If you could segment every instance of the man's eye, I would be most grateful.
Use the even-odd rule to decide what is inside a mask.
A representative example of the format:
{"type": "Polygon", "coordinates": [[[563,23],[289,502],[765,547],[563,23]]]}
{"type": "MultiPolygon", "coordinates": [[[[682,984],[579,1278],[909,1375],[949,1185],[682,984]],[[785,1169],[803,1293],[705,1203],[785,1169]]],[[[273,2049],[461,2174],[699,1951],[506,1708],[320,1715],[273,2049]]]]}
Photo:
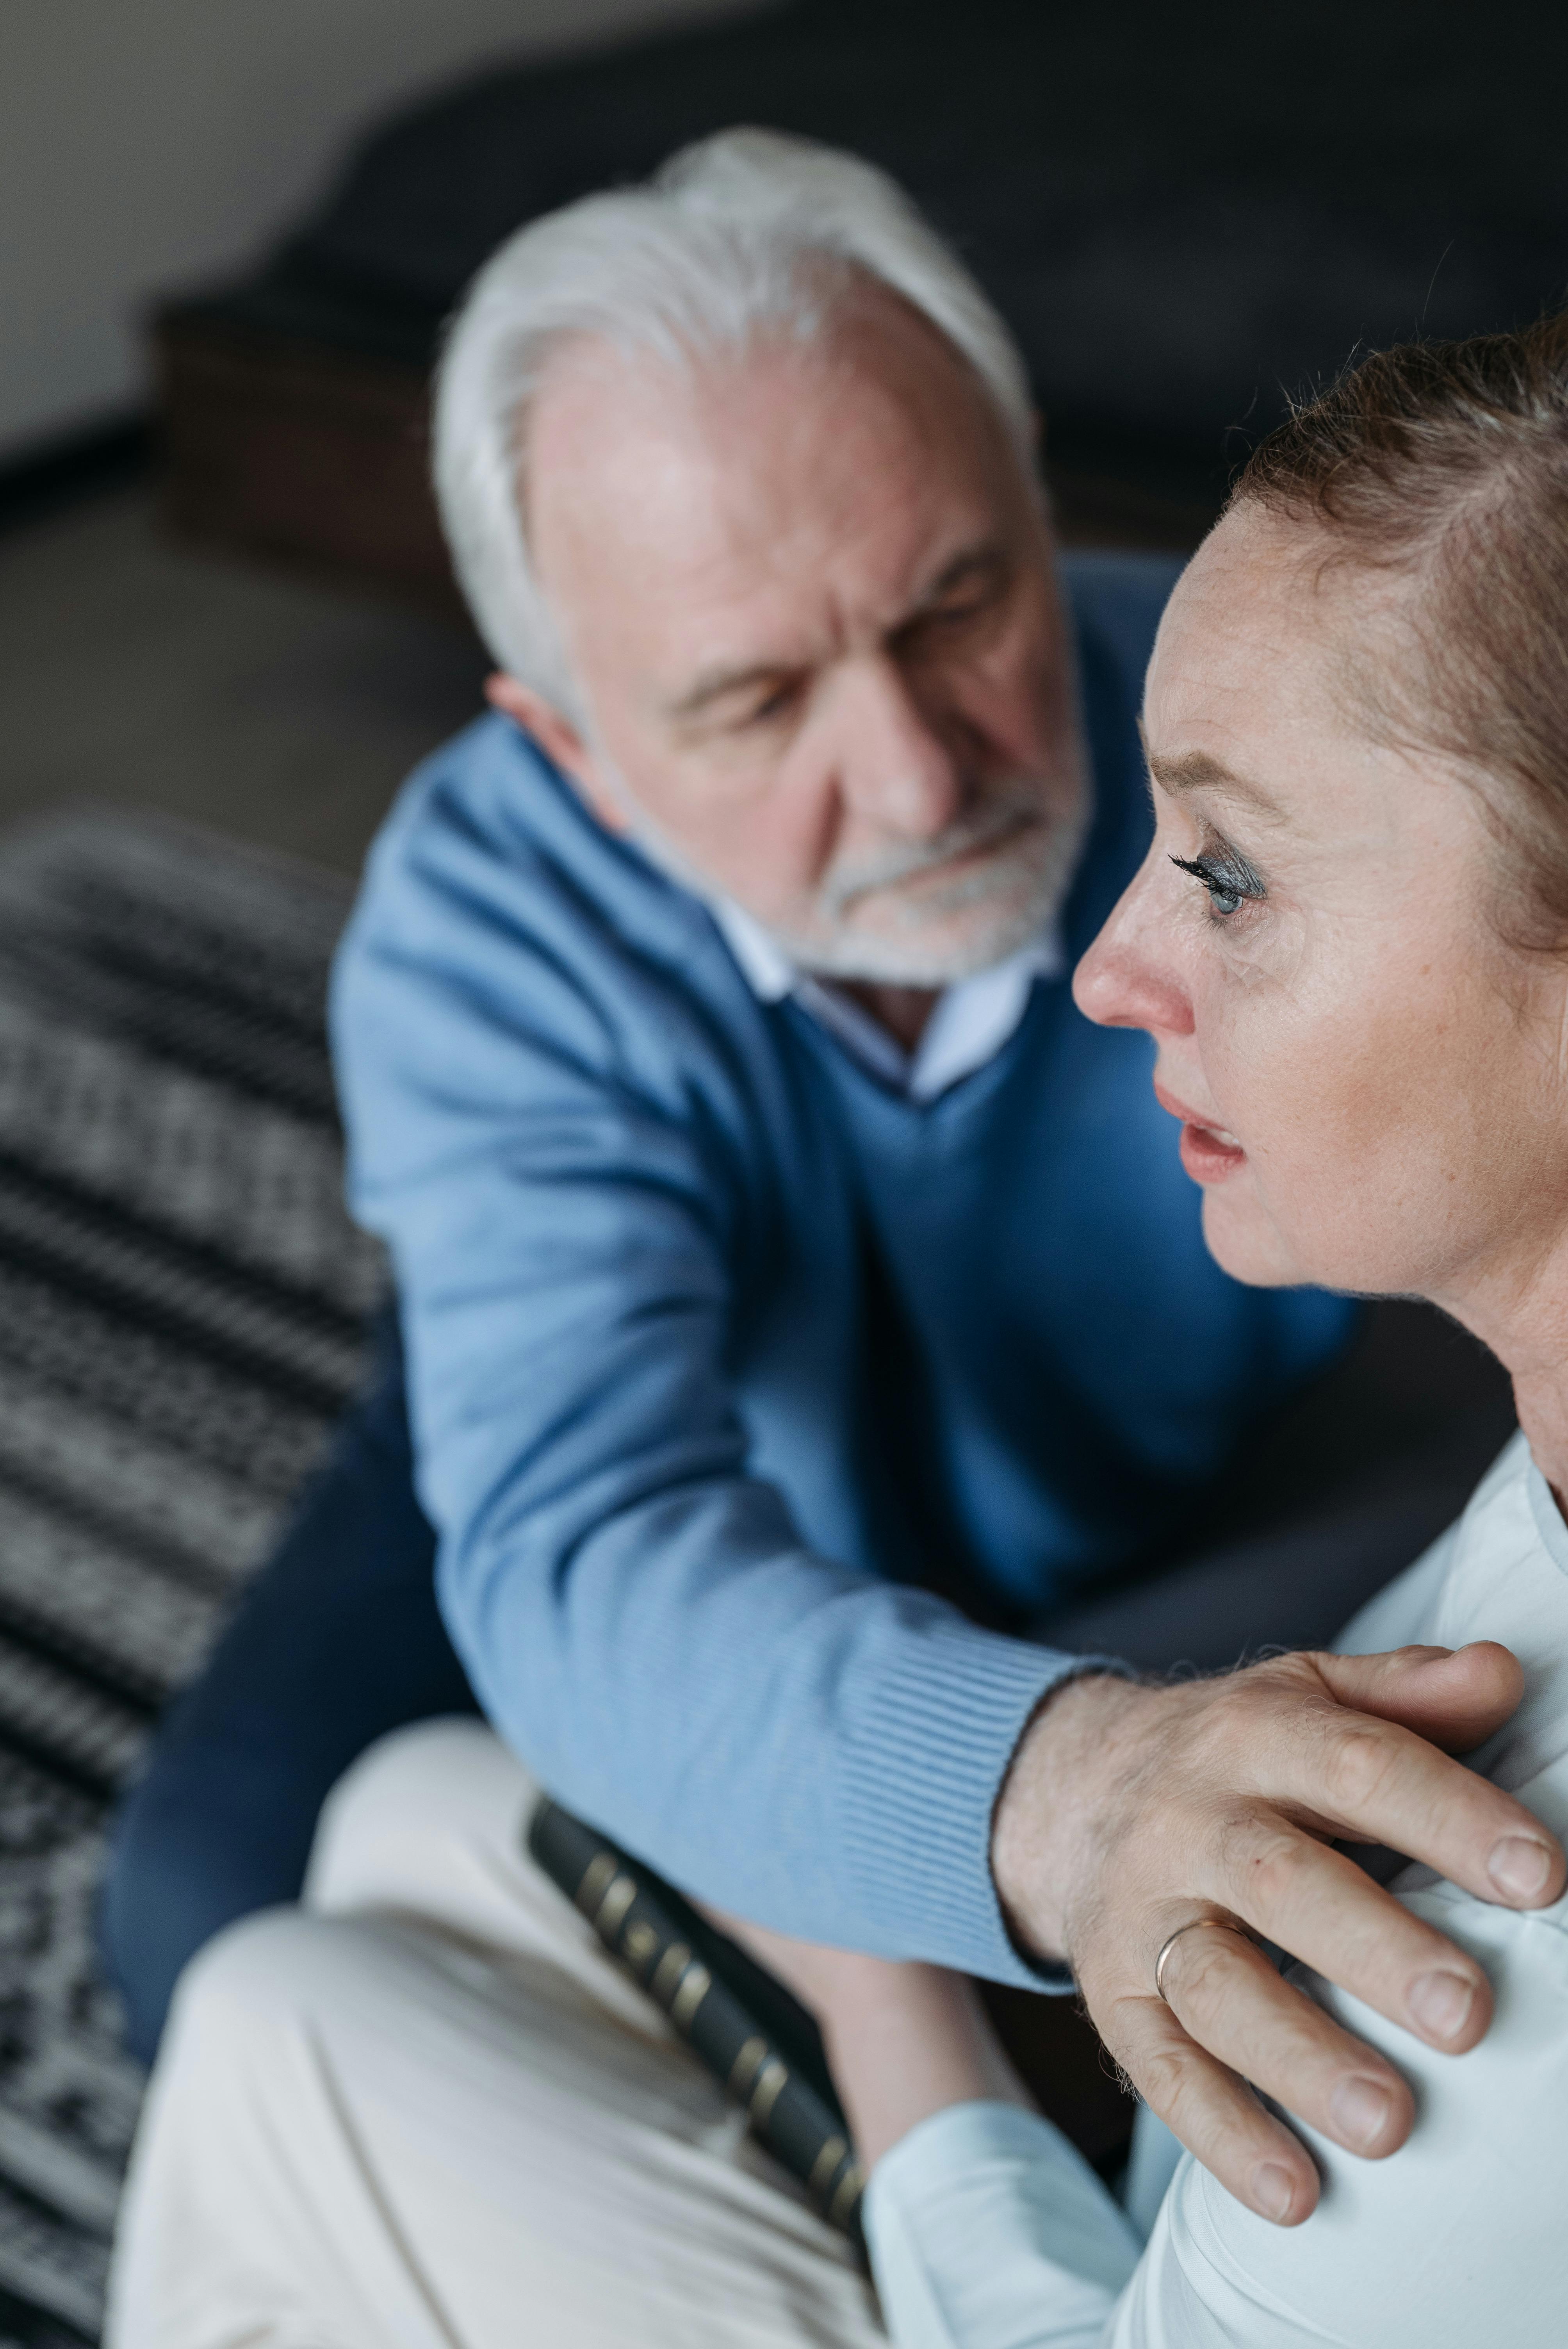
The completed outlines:
{"type": "Polygon", "coordinates": [[[967,631],[984,628],[995,621],[1001,608],[1004,590],[990,582],[926,608],[907,622],[894,639],[895,648],[916,658],[924,651],[942,647],[947,639],[962,639],[967,631]]]}
{"type": "Polygon", "coordinates": [[[739,722],[743,730],[769,724],[786,716],[798,699],[800,688],[797,680],[784,680],[757,699],[746,710],[739,722]]]}
{"type": "Polygon", "coordinates": [[[1244,901],[1262,898],[1266,893],[1260,878],[1245,860],[1239,857],[1222,858],[1206,854],[1191,860],[1172,855],[1170,863],[1196,879],[1208,893],[1211,913],[1221,918],[1228,918],[1237,913],[1244,901]]]}
{"type": "Polygon", "coordinates": [[[921,616],[913,625],[911,633],[914,640],[928,639],[948,634],[956,635],[989,618],[995,613],[999,599],[995,592],[989,590],[983,594],[971,594],[961,600],[937,605],[921,616]]]}

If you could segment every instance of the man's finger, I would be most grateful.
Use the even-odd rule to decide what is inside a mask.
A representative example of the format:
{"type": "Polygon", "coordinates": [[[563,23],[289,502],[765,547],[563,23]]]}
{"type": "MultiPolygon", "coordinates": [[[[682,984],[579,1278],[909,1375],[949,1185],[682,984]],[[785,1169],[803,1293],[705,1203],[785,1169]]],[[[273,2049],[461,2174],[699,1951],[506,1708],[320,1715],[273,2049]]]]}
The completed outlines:
{"type": "Polygon", "coordinates": [[[1484,2033],[1492,2011],[1491,1984],[1481,1966],[1377,1885],[1350,1859],[1281,1817],[1263,1813],[1234,1826],[1227,1838],[1222,1865],[1207,1896],[1231,1909],[1255,1931],[1372,2008],[1445,2053],[1466,2053],[1484,2033]]]}
{"type": "Polygon", "coordinates": [[[1274,1802],[1326,1835],[1372,1841],[1419,1860],[1482,1899],[1522,1909],[1545,1906],[1561,1897],[1567,1871],[1559,1844],[1523,1805],[1395,1721],[1327,1703],[1298,1711],[1264,1761],[1264,1791],[1274,1802]]]}
{"type": "Polygon", "coordinates": [[[1099,2026],[1106,2044],[1143,2100],[1237,2199],[1274,2224],[1295,2226],[1309,2216],[1318,2200],[1319,2180],[1312,2159],[1296,2137],[1264,2109],[1243,2081],[1193,2042],[1165,2002],[1153,1995],[1115,2000],[1099,2026]]]}
{"type": "Polygon", "coordinates": [[[1456,1651],[1418,1645],[1362,1657],[1315,1654],[1311,1661],[1336,1701],[1351,1709],[1398,1722],[1450,1754],[1471,1753],[1511,1718],[1523,1697],[1523,1669],[1510,1650],[1494,1641],[1477,1641],[1456,1651]]]}
{"type": "Polygon", "coordinates": [[[1387,2060],[1346,2033],[1306,1996],[1282,1980],[1262,1951],[1231,1930],[1200,1925],[1185,1930],[1171,1944],[1161,1975],[1166,2001],[1192,2042],[1309,2125],[1362,2158],[1383,2158],[1403,2144],[1414,2121],[1414,2102],[1408,2085],[1387,2060]]]}

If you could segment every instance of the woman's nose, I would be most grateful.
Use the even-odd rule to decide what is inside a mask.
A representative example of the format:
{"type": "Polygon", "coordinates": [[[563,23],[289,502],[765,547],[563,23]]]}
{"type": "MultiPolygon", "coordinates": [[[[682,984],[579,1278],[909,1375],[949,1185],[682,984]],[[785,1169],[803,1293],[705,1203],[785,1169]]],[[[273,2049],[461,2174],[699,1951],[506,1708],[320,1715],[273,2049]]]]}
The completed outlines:
{"type": "Polygon", "coordinates": [[[1192,1032],[1194,1022],[1189,994],[1172,958],[1160,951],[1160,936],[1141,873],[1124,894],[1073,974],[1073,997],[1079,1009],[1098,1025],[1138,1027],[1158,1035],[1183,1035],[1192,1032]]]}
{"type": "Polygon", "coordinates": [[[839,766],[844,800],[856,812],[883,831],[923,840],[941,833],[961,813],[966,793],[960,764],[916,699],[894,662],[885,660],[865,663],[861,674],[846,683],[840,708],[839,766]]]}

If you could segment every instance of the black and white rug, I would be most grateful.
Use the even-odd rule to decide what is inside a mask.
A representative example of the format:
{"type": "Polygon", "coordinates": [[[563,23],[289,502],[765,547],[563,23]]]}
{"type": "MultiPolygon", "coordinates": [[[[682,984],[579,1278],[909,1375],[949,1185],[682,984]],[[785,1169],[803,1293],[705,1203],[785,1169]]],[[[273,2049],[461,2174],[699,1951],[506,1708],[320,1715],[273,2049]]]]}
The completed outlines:
{"type": "Polygon", "coordinates": [[[95,1970],[92,1915],[106,1817],[164,1699],[196,1670],[230,1594],[256,1563],[360,1373],[364,1322],[384,1283],[378,1251],[348,1226],[341,1203],[339,1143],[323,1028],[324,978],[347,893],[327,877],[181,828],[87,811],[0,838],[0,2349],[54,2349],[97,2338],[112,2218],[143,2077],[119,2046],[117,2013],[95,1970]]]}

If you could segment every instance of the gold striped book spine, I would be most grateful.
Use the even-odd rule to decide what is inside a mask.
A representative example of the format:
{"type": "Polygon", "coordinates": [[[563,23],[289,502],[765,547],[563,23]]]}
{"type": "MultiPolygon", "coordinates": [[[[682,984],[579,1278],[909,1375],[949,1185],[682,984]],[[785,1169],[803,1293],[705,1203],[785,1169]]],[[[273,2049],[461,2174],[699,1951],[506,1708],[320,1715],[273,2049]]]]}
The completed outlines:
{"type": "Polygon", "coordinates": [[[726,1955],[734,1947],[705,1925],[677,1892],[595,1830],[545,1797],[530,1821],[526,1841],[532,1857],[571,1899],[744,2110],[754,2134],[800,2181],[830,2222],[861,2244],[861,2207],[864,2180],[841,2113],[830,2106],[790,2051],[748,2006],[744,1982],[725,1980],[726,1955]]]}

